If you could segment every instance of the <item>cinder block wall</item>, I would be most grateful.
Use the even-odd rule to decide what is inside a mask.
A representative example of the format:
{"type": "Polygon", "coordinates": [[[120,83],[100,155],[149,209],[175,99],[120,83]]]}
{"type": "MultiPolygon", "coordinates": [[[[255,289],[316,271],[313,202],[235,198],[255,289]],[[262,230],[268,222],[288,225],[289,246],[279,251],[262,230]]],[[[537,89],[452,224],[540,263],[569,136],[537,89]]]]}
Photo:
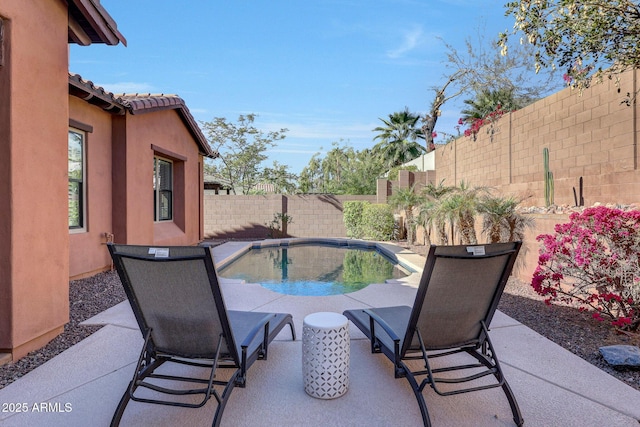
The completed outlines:
{"type": "Polygon", "coordinates": [[[216,195],[205,190],[205,203],[204,207],[205,217],[205,238],[230,239],[268,238],[270,232],[269,225],[277,213],[286,213],[294,220],[288,225],[287,234],[291,237],[346,237],[346,231],[343,220],[343,202],[348,201],[361,200],[376,203],[376,196],[293,195],[216,195]]]}
{"type": "Polygon", "coordinates": [[[239,195],[215,195],[205,190],[204,203],[204,233],[206,238],[235,238],[240,239],[251,238],[259,236],[266,237],[268,233],[268,225],[272,220],[275,213],[282,212],[282,195],[249,196],[239,195]]]}
{"type": "Polygon", "coordinates": [[[324,195],[294,195],[292,196],[283,196],[287,201],[287,210],[289,215],[293,217],[293,222],[288,229],[288,234],[293,237],[346,237],[346,230],[343,219],[343,203],[346,201],[368,201],[371,203],[376,203],[376,196],[372,195],[368,196],[346,196],[324,195]]]}
{"type": "Polygon", "coordinates": [[[621,103],[625,93],[637,90],[638,70],[624,74],[620,80],[621,94],[613,81],[595,84],[580,95],[568,88],[515,112],[507,114],[490,125],[481,128],[476,140],[469,137],[462,137],[447,145],[437,148],[436,162],[437,180],[445,179],[445,185],[457,185],[463,180],[473,186],[492,186],[505,193],[527,197],[525,205],[544,205],[544,172],[542,152],[545,147],[549,149],[549,166],[555,181],[555,204],[574,205],[573,187],[579,192],[579,178],[583,177],[584,186],[583,195],[586,207],[597,202],[606,203],[634,203],[640,199],[640,176],[638,172],[639,154],[637,144],[640,118],[636,106],[627,106],[621,103]]]}
{"type": "Polygon", "coordinates": [[[393,181],[389,181],[385,179],[377,179],[377,203],[387,203],[390,196],[398,189],[404,189],[414,187],[415,191],[419,192],[430,183],[435,185],[436,171],[429,171],[415,172],[404,170],[400,170],[398,176],[398,180],[393,181]]]}

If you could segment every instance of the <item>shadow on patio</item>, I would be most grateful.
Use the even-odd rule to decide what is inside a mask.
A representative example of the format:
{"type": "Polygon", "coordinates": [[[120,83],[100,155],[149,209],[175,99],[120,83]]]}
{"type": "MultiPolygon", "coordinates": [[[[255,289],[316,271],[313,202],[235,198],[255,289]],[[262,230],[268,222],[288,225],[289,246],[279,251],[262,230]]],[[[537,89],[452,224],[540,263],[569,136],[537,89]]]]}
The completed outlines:
{"type": "MultiPolygon", "coordinates": [[[[350,386],[345,396],[331,400],[314,399],[305,393],[302,378],[302,321],[307,314],[320,311],[340,312],[358,307],[412,304],[417,284],[417,274],[405,280],[386,284],[374,284],[351,294],[320,297],[304,297],[278,294],[256,285],[221,281],[228,309],[286,312],[293,314],[299,341],[291,342],[286,330],[270,346],[268,360],[256,363],[248,373],[247,387],[234,389],[222,419],[222,426],[418,426],[422,424],[418,406],[406,379],[394,379],[392,366],[384,356],[369,354],[369,343],[355,327],[351,326],[350,386]]],[[[84,323],[107,325],[96,333],[0,391],[0,423],[4,426],[107,426],[120,397],[131,377],[142,341],[141,334],[126,300],[84,323]],[[18,413],[16,403],[27,410],[18,413]]],[[[498,311],[491,325],[491,336],[507,378],[518,400],[526,426],[637,426],[640,419],[640,393],[498,311]]],[[[447,397],[437,396],[431,389],[424,392],[434,426],[514,426],[508,404],[500,388],[486,391],[447,397]]],[[[199,409],[176,408],[130,402],[120,425],[137,426],[210,425],[215,408],[211,403],[199,409]]],[[[216,260],[226,258],[241,242],[214,247],[216,260]]]]}

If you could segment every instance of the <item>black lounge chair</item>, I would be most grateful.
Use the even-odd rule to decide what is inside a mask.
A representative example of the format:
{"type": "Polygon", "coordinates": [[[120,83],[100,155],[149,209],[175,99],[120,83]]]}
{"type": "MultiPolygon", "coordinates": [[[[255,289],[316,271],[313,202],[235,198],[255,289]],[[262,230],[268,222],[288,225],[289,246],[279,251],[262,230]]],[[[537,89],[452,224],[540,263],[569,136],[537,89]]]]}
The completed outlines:
{"type": "Polygon", "coordinates": [[[422,390],[428,385],[440,395],[450,395],[502,386],[510,405],[515,423],[520,426],[524,423],[515,398],[503,374],[488,333],[489,326],[521,246],[521,242],[505,243],[470,246],[431,246],[427,258],[413,307],[403,306],[350,310],[343,312],[371,341],[371,352],[385,354],[394,365],[396,379],[405,377],[411,385],[419,405],[424,425],[431,425],[422,390]],[[432,368],[432,358],[448,356],[464,352],[472,357],[472,363],[460,365],[458,356],[452,365],[432,368]],[[495,381],[480,380],[487,375],[494,375],[495,381]]]}
{"type": "Polygon", "coordinates": [[[212,396],[218,403],[212,426],[218,426],[226,404],[235,385],[243,388],[246,384],[246,372],[257,359],[267,359],[268,346],[285,325],[290,325],[293,341],[296,337],[291,314],[248,312],[227,310],[219,285],[210,248],[197,246],[155,248],[144,246],[109,244],[108,248],[144,338],[144,344],[133,377],[114,414],[111,425],[117,427],[130,399],[135,401],[193,408],[203,407],[212,396]],[[177,376],[155,372],[158,368],[168,362],[206,369],[207,375],[199,378],[177,376]],[[230,378],[223,381],[220,377],[230,378]]]}

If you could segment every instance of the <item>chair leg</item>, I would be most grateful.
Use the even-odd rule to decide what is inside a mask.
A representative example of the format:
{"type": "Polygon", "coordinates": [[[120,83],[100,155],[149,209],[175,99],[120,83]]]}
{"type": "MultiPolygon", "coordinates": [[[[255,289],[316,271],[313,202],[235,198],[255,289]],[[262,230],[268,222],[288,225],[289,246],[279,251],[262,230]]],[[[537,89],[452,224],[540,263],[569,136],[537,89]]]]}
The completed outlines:
{"type": "Polygon", "coordinates": [[[212,424],[212,427],[219,427],[224,409],[233,389],[236,384],[236,380],[241,371],[237,370],[234,374],[229,380],[222,393],[218,401],[218,405],[214,417],[212,424]]]}
{"type": "Polygon", "coordinates": [[[296,337],[294,325],[293,321],[289,321],[288,323],[290,327],[292,336],[292,340],[295,341],[296,339],[296,337]]]}
{"type": "Polygon", "coordinates": [[[112,418],[110,426],[113,427],[118,427],[124,412],[127,405],[130,400],[130,385],[126,390],[121,399],[112,418]]]}
{"type": "Polygon", "coordinates": [[[405,372],[405,377],[408,381],[413,391],[418,403],[421,413],[424,427],[431,427],[430,419],[426,403],[423,396],[422,391],[415,378],[411,372],[406,365],[402,364],[405,372]]]}
{"type": "Polygon", "coordinates": [[[512,411],[514,421],[516,425],[520,427],[524,424],[524,421],[520,411],[519,406],[511,389],[506,380],[505,379],[502,388],[507,398],[512,411]]]}
{"type": "Polygon", "coordinates": [[[486,340],[483,349],[483,354],[487,356],[487,350],[486,346],[488,345],[488,349],[490,353],[495,369],[494,375],[498,383],[502,383],[502,388],[508,400],[513,416],[514,423],[518,426],[523,426],[524,421],[514,394],[507,382],[494,349],[493,345],[488,333],[488,329],[483,321],[482,326],[486,334],[486,340]]]}

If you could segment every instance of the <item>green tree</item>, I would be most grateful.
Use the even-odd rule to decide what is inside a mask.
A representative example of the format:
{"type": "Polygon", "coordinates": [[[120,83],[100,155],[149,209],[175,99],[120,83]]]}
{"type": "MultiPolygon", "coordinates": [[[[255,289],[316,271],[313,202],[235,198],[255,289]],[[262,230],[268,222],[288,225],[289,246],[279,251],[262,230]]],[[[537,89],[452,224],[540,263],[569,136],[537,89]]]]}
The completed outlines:
{"type": "Polygon", "coordinates": [[[323,177],[326,183],[331,183],[328,187],[329,192],[334,193],[340,188],[345,169],[346,169],[353,151],[352,147],[340,147],[337,143],[333,143],[334,148],[333,148],[327,153],[322,161],[321,166],[323,177]]]}
{"type": "Polygon", "coordinates": [[[616,78],[621,72],[640,66],[640,5],[635,0],[520,0],[508,2],[505,6],[507,15],[513,16],[515,23],[513,31],[501,33],[498,42],[502,49],[503,54],[507,54],[511,48],[508,42],[509,36],[521,33],[523,39],[535,48],[534,57],[537,71],[543,68],[559,68],[565,71],[565,81],[570,85],[581,90],[589,86],[593,79],[600,81],[605,77],[616,78]]]}
{"type": "Polygon", "coordinates": [[[375,195],[377,191],[377,178],[381,176],[386,168],[382,160],[372,149],[365,149],[360,151],[351,151],[348,164],[342,179],[339,191],[339,194],[359,195],[375,195]]]}
{"type": "Polygon", "coordinates": [[[208,170],[215,175],[221,176],[228,181],[235,195],[240,188],[243,194],[248,194],[264,176],[264,169],[261,163],[267,159],[266,150],[276,145],[275,141],[284,139],[287,129],[265,133],[253,125],[256,115],[248,114],[239,116],[237,123],[228,122],[225,118],[216,117],[213,121],[202,123],[210,144],[213,149],[218,151],[219,157],[213,160],[208,170]]]}
{"type": "Polygon", "coordinates": [[[296,189],[296,185],[298,177],[289,171],[287,165],[283,165],[276,161],[274,161],[272,167],[265,167],[263,171],[263,181],[273,185],[275,193],[281,194],[294,193],[296,189]]]}
{"type": "Polygon", "coordinates": [[[419,115],[409,112],[408,107],[403,111],[390,114],[388,120],[379,118],[385,124],[372,130],[379,134],[374,137],[374,141],[379,138],[380,142],[374,146],[374,150],[378,153],[389,168],[400,165],[416,158],[426,150],[417,141],[423,137],[422,130],[418,124],[420,117],[419,115]]]}
{"type": "Polygon", "coordinates": [[[322,178],[322,165],[319,153],[315,153],[310,160],[307,166],[304,167],[300,174],[298,182],[299,182],[299,191],[306,194],[315,193],[325,193],[323,185],[324,181],[322,178]]]}
{"type": "Polygon", "coordinates": [[[360,151],[356,151],[352,147],[342,146],[334,141],[333,148],[322,157],[319,152],[313,155],[309,163],[301,172],[299,180],[299,190],[303,193],[327,193],[336,194],[367,195],[376,194],[376,180],[384,171],[384,165],[379,157],[371,150],[367,149],[360,151]]]}

